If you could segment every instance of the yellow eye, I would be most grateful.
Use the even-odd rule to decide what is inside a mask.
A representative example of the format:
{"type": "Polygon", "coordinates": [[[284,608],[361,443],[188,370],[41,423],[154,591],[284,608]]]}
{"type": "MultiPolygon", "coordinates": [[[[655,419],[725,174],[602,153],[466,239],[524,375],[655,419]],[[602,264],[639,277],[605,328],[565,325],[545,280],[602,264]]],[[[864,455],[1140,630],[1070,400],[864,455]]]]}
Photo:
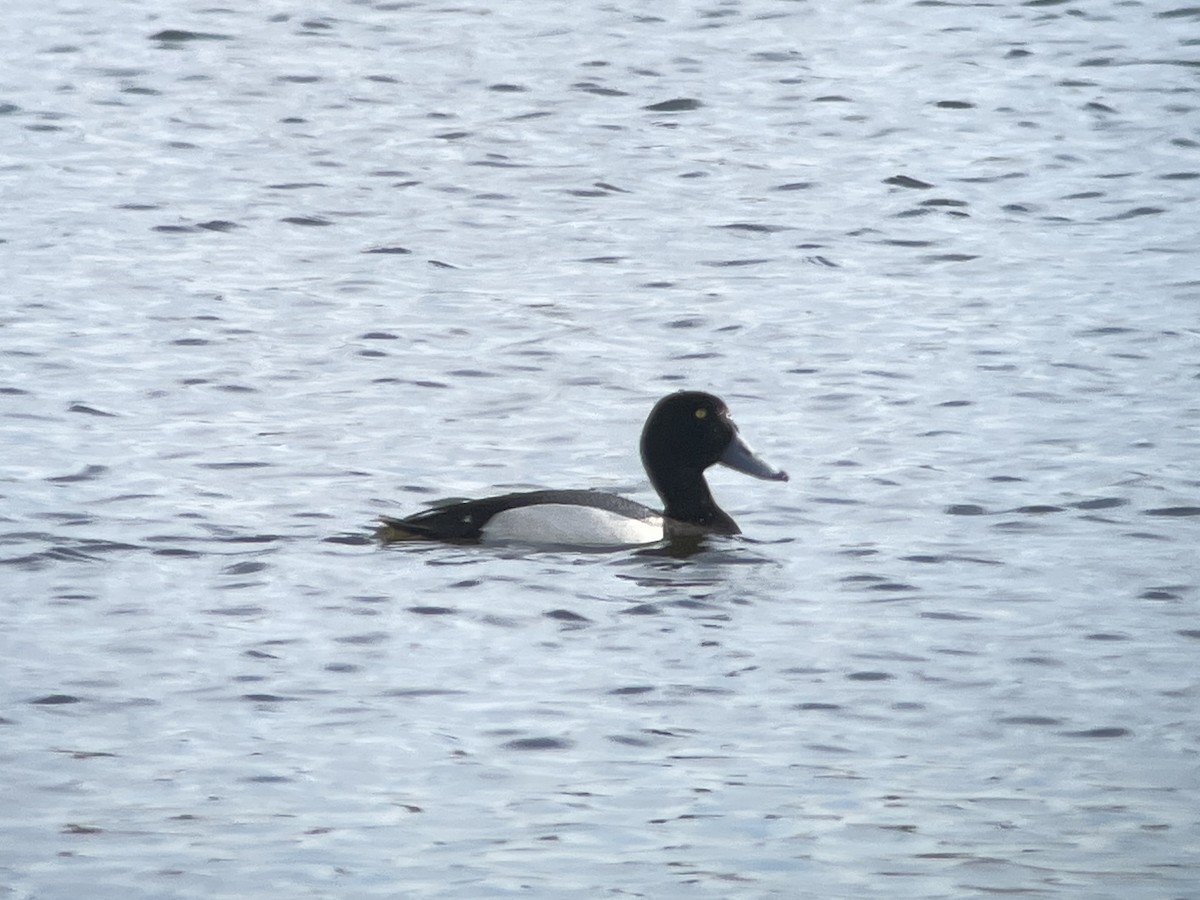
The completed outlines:
{"type": "Polygon", "coordinates": [[[701,407],[696,409],[694,414],[697,419],[704,419],[707,415],[709,411],[705,408],[701,407]]]}

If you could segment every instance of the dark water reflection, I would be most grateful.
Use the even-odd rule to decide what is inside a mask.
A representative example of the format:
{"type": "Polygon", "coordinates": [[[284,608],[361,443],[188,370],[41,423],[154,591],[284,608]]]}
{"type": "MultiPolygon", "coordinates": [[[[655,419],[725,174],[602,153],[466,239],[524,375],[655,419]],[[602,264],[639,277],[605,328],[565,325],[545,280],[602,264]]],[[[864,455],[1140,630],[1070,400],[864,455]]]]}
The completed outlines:
{"type": "Polygon", "coordinates": [[[17,897],[656,896],[947,897],[999,892],[1071,897],[1188,897],[1200,879],[1195,663],[1200,499],[1193,225],[1197,188],[1195,9],[1067,2],[1003,7],[886,3],[817,7],[746,0],[707,9],[539,4],[495,8],[375,3],[314,12],[227,6],[7,7],[0,80],[6,303],[0,310],[0,695],[6,781],[0,887],[17,897]],[[651,501],[635,452],[642,419],[656,396],[685,385],[721,393],[763,452],[794,475],[786,489],[716,475],[713,489],[747,537],[613,554],[434,546],[377,547],[369,522],[440,497],[549,486],[602,488],[651,501]]]}

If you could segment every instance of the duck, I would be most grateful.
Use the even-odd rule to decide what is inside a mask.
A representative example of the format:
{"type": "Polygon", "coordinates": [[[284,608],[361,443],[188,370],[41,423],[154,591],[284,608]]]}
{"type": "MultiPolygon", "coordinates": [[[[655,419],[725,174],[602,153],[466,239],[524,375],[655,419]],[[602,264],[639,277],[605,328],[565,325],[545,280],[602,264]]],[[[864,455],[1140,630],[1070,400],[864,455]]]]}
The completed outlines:
{"type": "Polygon", "coordinates": [[[684,390],[660,398],[649,413],[640,437],[640,455],[646,472],[663,505],[661,512],[616,494],[590,489],[538,490],[443,503],[405,517],[380,516],[377,537],[385,543],[414,540],[460,543],[517,543],[591,547],[623,547],[711,535],[737,535],[742,532],[732,517],[717,505],[707,483],[704,471],[718,463],[758,479],[787,482],[788,474],[763,460],[742,438],[725,402],[708,392],[684,390]]]}

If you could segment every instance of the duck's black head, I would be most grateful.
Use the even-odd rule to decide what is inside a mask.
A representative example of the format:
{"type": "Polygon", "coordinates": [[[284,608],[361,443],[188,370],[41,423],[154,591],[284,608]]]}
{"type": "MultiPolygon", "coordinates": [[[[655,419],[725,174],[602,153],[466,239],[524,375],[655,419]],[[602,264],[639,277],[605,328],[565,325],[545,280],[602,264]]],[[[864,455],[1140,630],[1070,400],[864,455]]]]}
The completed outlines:
{"type": "Polygon", "coordinates": [[[715,505],[703,476],[704,470],[719,462],[751,476],[770,480],[787,480],[788,475],[760,459],[741,438],[724,402],[711,394],[693,391],[682,391],[662,398],[651,411],[641,436],[641,456],[650,480],[664,502],[666,515],[672,519],[712,531],[736,534],[739,530],[731,518],[715,505]]]}

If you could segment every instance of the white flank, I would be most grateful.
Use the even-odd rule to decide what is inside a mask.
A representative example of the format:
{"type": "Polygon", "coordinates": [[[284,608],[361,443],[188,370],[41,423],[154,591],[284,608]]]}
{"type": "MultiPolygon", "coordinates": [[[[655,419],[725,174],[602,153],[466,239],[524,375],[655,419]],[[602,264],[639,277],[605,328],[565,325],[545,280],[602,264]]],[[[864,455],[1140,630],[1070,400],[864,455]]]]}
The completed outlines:
{"type": "Polygon", "coordinates": [[[513,541],[565,545],[604,546],[645,544],[664,540],[663,518],[637,519],[622,516],[604,509],[568,504],[539,504],[505,510],[493,516],[482,529],[483,539],[489,541],[513,541]]]}

